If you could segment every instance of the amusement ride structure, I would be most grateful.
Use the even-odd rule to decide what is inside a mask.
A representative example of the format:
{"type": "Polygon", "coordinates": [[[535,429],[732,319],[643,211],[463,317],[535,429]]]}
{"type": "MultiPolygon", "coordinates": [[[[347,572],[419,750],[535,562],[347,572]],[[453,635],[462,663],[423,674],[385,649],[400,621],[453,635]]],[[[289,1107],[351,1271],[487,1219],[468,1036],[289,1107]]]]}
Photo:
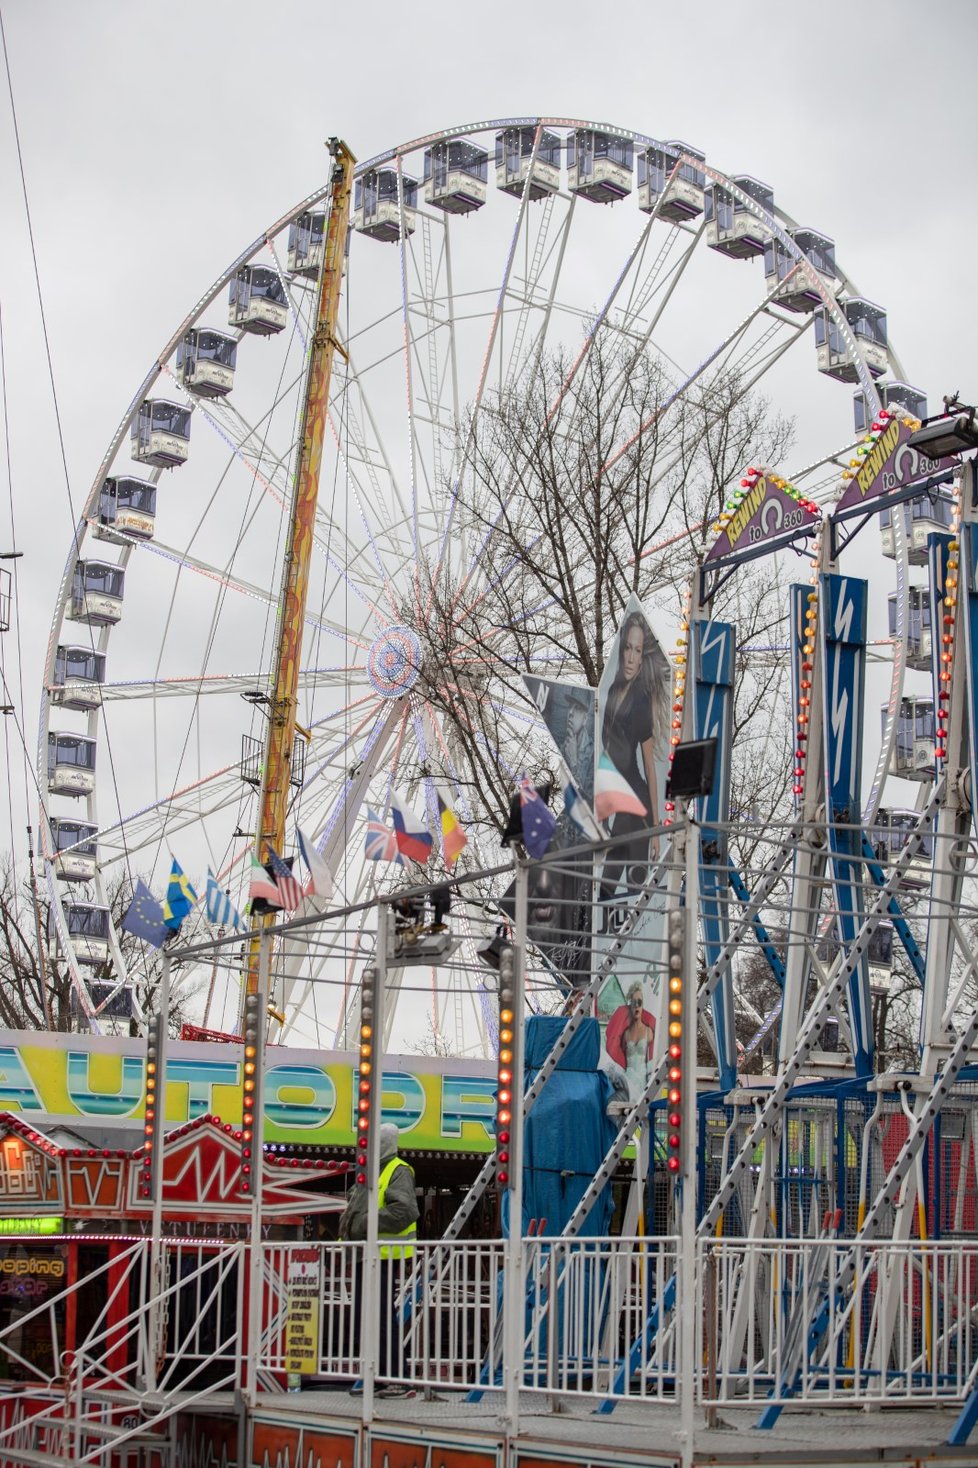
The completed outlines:
{"type": "MultiPolygon", "coordinates": [[[[246,1117],[263,1114],[267,1006],[283,1041],[359,1052],[350,1117],[309,1130],[376,1188],[378,1119],[398,1115],[410,1151],[409,1081],[377,1083],[383,1057],[430,998],[432,1031],[460,1055],[494,1066],[477,1172],[437,1240],[421,1245],[401,1303],[417,1386],[504,1392],[506,1430],[518,1432],[520,1390],[597,1396],[602,1413],[630,1396],[680,1403],[688,1462],[695,1404],[758,1403],[769,1427],[787,1403],[947,1402],[961,1411],[951,1441],[965,1442],[978,1414],[975,1044],[978,1031],[974,794],[978,765],[978,491],[975,414],[952,398],[933,420],[888,343],[885,312],[856,291],[825,234],[797,225],[763,183],[718,172],[696,149],[578,120],[521,117],[433,133],[359,164],[334,141],[331,179],[246,249],[194,306],[153,364],[112,439],[73,537],[52,626],[39,736],[43,847],[53,936],[92,1032],[105,1031],[131,985],[108,894],[117,875],[210,865],[233,903],[245,907],[250,859],[283,852],[300,823],[329,871],[333,889],[241,936],[186,928],[164,971],[227,982],[221,1025],[252,1046],[243,1095],[241,1199],[256,1240],[279,1143],[298,1167],[304,1150],[284,1120],[253,1171],[246,1117]],[[487,783],[546,764],[546,735],[522,679],[585,679],[553,638],[515,652],[506,627],[472,630],[516,572],[472,489],[472,443],[556,360],[572,380],[602,350],[613,364],[654,356],[663,388],[653,416],[663,441],[652,485],[666,495],[683,448],[682,415],[727,381],[796,415],[803,465],[742,464],[704,526],[669,516],[637,548],[620,605],[673,544],[693,548],[690,582],[672,608],[671,779],[654,831],[656,858],[627,890],[614,931],[600,933],[599,872],[616,847],[603,831],[538,861],[501,862],[487,783]],[[770,661],[790,669],[791,780],[765,810],[737,808],[737,688],[770,661]],[[457,811],[470,843],[457,868],[411,876],[364,860],[364,828],[397,786],[410,791],[437,833],[440,802],[457,811]],[[653,984],[659,1041],[642,1086],[616,1095],[596,1062],[603,993],[628,968],[653,984]],[[586,961],[569,977],[534,929],[532,885],[542,871],[578,877],[588,864],[586,961]],[[874,1015],[896,969],[919,988],[919,1065],[881,1071],[874,1015]],[[786,615],[764,644],[738,636],[739,583],[756,561],[781,570],[799,554],[803,577],[781,588],[786,615]],[[395,904],[451,883],[450,932],[398,933],[395,904]],[[473,1245],[470,1225],[491,1193],[502,1195],[506,1238],[473,1245]],[[567,1071],[579,1075],[580,1137],[552,1120],[567,1071]],[[474,1346],[448,1348],[436,1322],[470,1312],[481,1301],[474,1346]],[[743,985],[749,954],[776,998],[759,1012],[743,985]],[[499,1118],[510,1083],[526,1074],[522,1126],[499,1118]],[[556,1197],[537,1176],[570,1178],[556,1197]]],[[[223,1333],[212,1354],[252,1407],[286,1381],[289,1247],[253,1244],[232,1286],[269,1307],[248,1312],[247,1348],[223,1333]]],[[[139,1165],[154,1209],[149,1280],[160,1283],[166,1138],[154,1104],[139,1165]]],[[[364,1371],[364,1422],[373,1410],[376,1338],[360,1362],[322,1337],[310,1375],[364,1371]]],[[[157,1327],[147,1402],[166,1380],[166,1321],[157,1327]]],[[[324,1243],[316,1288],[342,1295],[324,1243]]],[[[160,1076],[167,1044],[158,1020],[149,1032],[160,1076]]],[[[618,369],[607,390],[627,400],[630,375],[618,369]]],[[[519,502],[515,482],[502,490],[496,517],[519,502]]],[[[369,1269],[360,1308],[377,1313],[369,1269]]]]}

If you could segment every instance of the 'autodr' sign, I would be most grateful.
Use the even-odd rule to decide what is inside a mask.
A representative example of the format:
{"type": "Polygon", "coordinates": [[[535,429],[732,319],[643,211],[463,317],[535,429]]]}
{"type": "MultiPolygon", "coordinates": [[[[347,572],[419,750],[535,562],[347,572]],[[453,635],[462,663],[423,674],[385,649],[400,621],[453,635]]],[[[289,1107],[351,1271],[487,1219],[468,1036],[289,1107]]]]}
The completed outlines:
{"type": "MultiPolygon", "coordinates": [[[[142,1041],[80,1035],[66,1036],[0,1031],[0,1110],[19,1114],[43,1130],[50,1123],[73,1123],[84,1117],[105,1126],[129,1124],[143,1118],[145,1049],[142,1041]]],[[[383,1075],[382,1118],[398,1123],[405,1146],[444,1151],[489,1151],[493,1144],[495,1069],[489,1062],[386,1056],[383,1075]]],[[[269,1046],[264,1077],[264,1136],[266,1140],[352,1146],[355,1136],[357,1077],[353,1055],[269,1046]]],[[[227,1122],[241,1123],[241,1047],[210,1043],[171,1042],[166,1050],[165,1115],[167,1124],[180,1124],[211,1113],[227,1122]]]]}

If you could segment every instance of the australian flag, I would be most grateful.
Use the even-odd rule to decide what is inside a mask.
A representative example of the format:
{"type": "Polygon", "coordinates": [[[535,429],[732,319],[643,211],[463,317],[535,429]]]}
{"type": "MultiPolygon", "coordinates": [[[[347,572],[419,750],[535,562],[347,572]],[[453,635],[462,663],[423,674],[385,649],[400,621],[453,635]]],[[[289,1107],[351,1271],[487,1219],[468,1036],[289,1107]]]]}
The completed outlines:
{"type": "Polygon", "coordinates": [[[540,858],[546,853],[556,828],[556,818],[528,777],[524,776],[519,783],[520,808],[523,844],[531,857],[540,858]]]}

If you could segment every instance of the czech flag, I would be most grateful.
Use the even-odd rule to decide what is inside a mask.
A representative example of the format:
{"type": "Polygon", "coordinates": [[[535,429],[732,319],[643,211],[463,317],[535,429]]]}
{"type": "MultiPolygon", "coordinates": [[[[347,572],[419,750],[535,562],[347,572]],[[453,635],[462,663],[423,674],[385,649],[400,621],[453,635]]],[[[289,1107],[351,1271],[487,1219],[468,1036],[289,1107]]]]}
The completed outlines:
{"type": "Polygon", "coordinates": [[[391,814],[393,821],[398,852],[402,855],[410,858],[423,865],[430,857],[433,846],[433,838],[420,817],[392,789],[391,796],[391,814]]]}
{"type": "Polygon", "coordinates": [[[595,776],[595,808],[598,818],[605,824],[614,813],[630,813],[641,817],[647,815],[647,810],[625,778],[612,763],[606,754],[601,754],[595,776]]]}
{"type": "Polygon", "coordinates": [[[439,795],[438,800],[443,851],[446,863],[450,865],[454,863],[467,844],[468,839],[454,813],[439,795]]]}

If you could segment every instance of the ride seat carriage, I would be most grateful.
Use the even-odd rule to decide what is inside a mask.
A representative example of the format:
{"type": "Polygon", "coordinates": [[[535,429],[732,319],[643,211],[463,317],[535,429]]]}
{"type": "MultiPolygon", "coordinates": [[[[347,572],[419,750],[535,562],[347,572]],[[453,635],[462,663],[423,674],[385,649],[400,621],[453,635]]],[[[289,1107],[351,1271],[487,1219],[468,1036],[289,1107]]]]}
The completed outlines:
{"type": "Polygon", "coordinates": [[[56,652],[51,699],[53,705],[83,712],[99,707],[101,703],[101,686],[104,682],[106,657],[105,653],[83,646],[59,645],[56,652]]]}
{"type": "MultiPolygon", "coordinates": [[[[109,953],[109,909],[104,906],[81,902],[65,902],[62,907],[63,915],[74,955],[78,963],[91,966],[102,966],[107,962],[109,953]]],[[[53,909],[49,914],[48,938],[51,951],[55,953],[60,946],[53,909]]]]}
{"type": "Polygon", "coordinates": [[[56,875],[60,880],[85,882],[93,880],[96,874],[97,852],[96,827],[88,823],[61,817],[50,817],[51,840],[54,854],[52,864],[56,875]]]}
{"type": "Polygon", "coordinates": [[[613,203],[627,196],[632,191],[634,142],[630,139],[590,129],[578,129],[567,136],[567,179],[569,192],[592,202],[604,204],[613,203]]]}
{"type": "MultiPolygon", "coordinates": [[[[912,418],[922,420],[927,417],[927,398],[921,391],[902,381],[894,380],[889,382],[881,381],[877,385],[881,408],[893,410],[904,413],[912,418]]],[[[853,398],[854,424],[856,434],[863,435],[869,432],[875,416],[868,408],[863,391],[857,391],[853,398]]]]}
{"type": "Polygon", "coordinates": [[[418,183],[414,178],[401,174],[399,186],[397,169],[376,169],[368,172],[355,182],[353,218],[353,226],[359,232],[371,238],[393,243],[401,240],[401,226],[403,220],[404,238],[409,237],[415,231],[418,183]]]}
{"type": "MultiPolygon", "coordinates": [[[[812,312],[821,304],[823,297],[779,239],[769,238],[765,246],[764,265],[767,287],[776,303],[793,312],[812,312]]],[[[820,278],[830,287],[836,276],[835,247],[831,239],[811,229],[793,228],[787,232],[820,278]]]]}
{"type": "Polygon", "coordinates": [[[232,389],[236,364],[237,342],[235,338],[208,328],[190,328],[177,349],[177,374],[182,384],[198,396],[212,398],[225,396],[232,389]]]}
{"type": "Polygon", "coordinates": [[[131,429],[131,456],[137,462],[161,468],[175,467],[186,462],[189,452],[191,410],[183,405],[160,399],[147,399],[141,404],[131,429]]]}
{"type": "Polygon", "coordinates": [[[537,201],[557,191],[560,185],[561,141],[557,135],[544,129],[538,130],[532,127],[513,127],[497,133],[495,137],[495,173],[497,189],[520,199],[525,190],[530,201],[537,201]]]}
{"type": "Polygon", "coordinates": [[[126,476],[106,478],[101,488],[97,521],[93,525],[94,537],[116,544],[125,544],[133,540],[151,540],[154,534],[157,488],[153,483],[126,476]]]}
{"type": "Polygon", "coordinates": [[[423,167],[424,198],[428,203],[449,213],[464,214],[481,208],[485,202],[487,190],[488,155],[485,150],[463,139],[453,139],[437,143],[425,151],[423,167]]]}
{"type": "MultiPolygon", "coordinates": [[[[841,302],[843,312],[868,370],[874,378],[883,375],[888,367],[886,314],[884,309],[863,298],[853,297],[841,302]]],[[[817,367],[819,371],[839,381],[854,382],[858,380],[857,366],[847,346],[837,320],[821,307],[815,314],[814,321],[817,367]]]]}
{"type": "Polygon", "coordinates": [[[704,197],[704,218],[706,226],[706,241],[709,247],[734,258],[747,259],[764,253],[769,236],[768,230],[758,210],[770,214],[773,209],[773,192],[768,186],[749,176],[737,176],[730,181],[750,203],[717,183],[706,189],[704,197]]]}
{"type": "Polygon", "coordinates": [[[274,268],[248,263],[238,269],[229,285],[228,324],[251,334],[270,335],[280,333],[288,322],[288,305],[283,282],[274,268]]]}
{"type": "MultiPolygon", "coordinates": [[[[917,781],[933,779],[936,767],[934,702],[932,698],[920,698],[912,696],[902,698],[897,716],[897,725],[890,767],[892,773],[901,778],[917,781]]],[[[885,707],[881,711],[884,731],[889,710],[885,707]]]]}
{"type": "Polygon", "coordinates": [[[948,492],[938,489],[923,494],[894,508],[886,507],[880,512],[881,550],[885,557],[895,559],[896,554],[893,521],[894,514],[903,513],[909,563],[913,565],[926,565],[928,560],[928,539],[931,534],[947,534],[950,528],[953,514],[953,496],[948,492]]]}
{"type": "Polygon", "coordinates": [[[317,280],[322,267],[325,236],[326,214],[322,211],[306,211],[289,225],[287,264],[290,273],[317,280]]]}
{"type": "Polygon", "coordinates": [[[68,611],[71,620],[91,626],[113,625],[122,617],[125,574],[123,568],[115,564],[83,560],[77,562],[74,569],[68,611]]]}
{"type": "MultiPolygon", "coordinates": [[[[898,858],[918,825],[920,818],[917,811],[880,807],[868,832],[869,839],[877,860],[886,866],[898,858]]],[[[920,845],[913,861],[923,865],[932,861],[934,845],[933,827],[931,823],[923,833],[920,845]]]]}
{"type": "Polygon", "coordinates": [[[705,155],[677,139],[661,145],[639,150],[636,158],[638,207],[642,212],[651,213],[658,209],[658,216],[671,222],[680,223],[702,214],[704,208],[705,174],[692,160],[705,161],[705,155]]]}
{"type": "Polygon", "coordinates": [[[48,788],[51,794],[62,794],[74,797],[91,794],[95,787],[96,742],[92,737],[64,732],[51,731],[48,735],[48,788]]]}
{"type": "MultiPolygon", "coordinates": [[[[933,642],[930,591],[928,587],[912,586],[908,588],[907,666],[925,672],[931,668],[933,642]]],[[[895,638],[897,619],[897,593],[888,596],[888,619],[890,636],[895,638]]]]}

